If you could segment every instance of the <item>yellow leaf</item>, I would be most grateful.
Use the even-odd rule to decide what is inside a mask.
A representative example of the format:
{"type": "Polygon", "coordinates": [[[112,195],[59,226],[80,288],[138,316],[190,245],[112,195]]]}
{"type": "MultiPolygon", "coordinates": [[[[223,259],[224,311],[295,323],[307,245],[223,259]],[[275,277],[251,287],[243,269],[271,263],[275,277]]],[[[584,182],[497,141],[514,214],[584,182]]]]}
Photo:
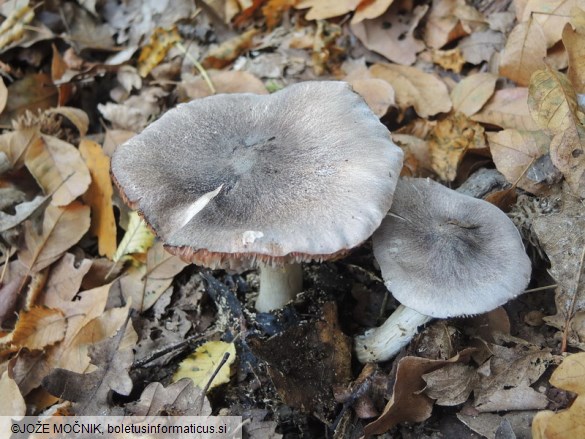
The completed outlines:
{"type": "Polygon", "coordinates": [[[480,110],[490,98],[494,92],[497,79],[497,76],[489,73],[478,73],[467,77],[458,83],[453,89],[451,93],[451,97],[453,104],[453,109],[466,115],[471,116],[480,110]]]}
{"type": "Polygon", "coordinates": [[[40,349],[58,342],[64,338],[67,326],[67,322],[63,314],[59,310],[42,307],[34,307],[27,311],[22,311],[20,314],[11,338],[11,344],[19,348],[27,348],[31,350],[40,349]]]}
{"type": "Polygon", "coordinates": [[[145,77],[162,61],[163,61],[171,47],[176,43],[182,40],[176,27],[174,26],[170,29],[164,29],[160,27],[155,28],[151,36],[149,41],[141,50],[138,62],[138,72],[140,76],[145,77]]]}
{"type": "Polygon", "coordinates": [[[236,353],[234,344],[218,341],[208,342],[196,349],[194,353],[180,363],[178,371],[173,376],[174,383],[182,378],[188,378],[192,379],[195,385],[202,389],[207,386],[212,376],[216,371],[227,353],[229,355],[226,361],[221,367],[213,380],[209,385],[209,389],[230,381],[230,366],[235,360],[236,353]]]}
{"type": "Polygon", "coordinates": [[[535,416],[532,426],[532,433],[534,438],[539,439],[552,439],[581,438],[585,437],[585,353],[579,353],[567,356],[554,372],[550,379],[550,383],[559,388],[572,392],[577,393],[577,397],[568,409],[556,413],[556,414],[548,411],[540,412],[535,416]]]}
{"type": "Polygon", "coordinates": [[[468,149],[479,149],[485,147],[484,130],[480,125],[470,120],[463,113],[456,113],[437,123],[429,137],[429,144],[431,155],[431,165],[434,171],[438,174],[440,178],[446,181],[453,181],[457,174],[457,170],[463,156],[468,149]]]}
{"type": "Polygon", "coordinates": [[[29,220],[25,225],[25,238],[26,248],[18,252],[19,259],[27,268],[31,272],[37,272],[47,267],[62,256],[65,251],[77,243],[88,230],[90,223],[90,208],[78,202],[75,202],[65,207],[48,206],[45,212],[42,229],[40,234],[29,220]]]}
{"type": "Polygon", "coordinates": [[[128,228],[113,257],[113,261],[118,261],[124,258],[126,259],[132,254],[142,254],[147,252],[149,248],[153,245],[155,236],[148,227],[144,221],[140,217],[137,212],[130,212],[129,219],[128,228]]]}
{"type": "Polygon", "coordinates": [[[92,212],[92,218],[90,231],[98,238],[98,250],[100,255],[104,255],[111,259],[116,251],[116,226],[112,202],[113,189],[110,174],[110,159],[103,151],[100,145],[90,140],[83,139],[79,146],[79,150],[89,169],[92,181],[87,192],[84,194],[83,199],[91,208],[92,212]]]}
{"type": "Polygon", "coordinates": [[[539,24],[531,18],[525,22],[517,24],[510,34],[501,56],[499,71],[501,75],[506,77],[519,84],[525,86],[529,84],[532,73],[544,67],[544,58],[547,54],[547,50],[544,34],[539,24]]]}
{"type": "Polygon", "coordinates": [[[91,181],[89,171],[79,152],[74,146],[55,137],[41,134],[29,147],[25,159],[25,165],[46,194],[53,194],[52,205],[63,206],[70,203],[87,190],[91,181]]]}
{"type": "Polygon", "coordinates": [[[452,107],[451,102],[447,88],[444,82],[434,75],[424,72],[419,69],[414,67],[391,64],[385,64],[379,63],[371,66],[370,71],[373,77],[382,79],[390,83],[393,87],[396,93],[396,99],[399,106],[403,109],[413,106],[418,115],[424,118],[435,115],[442,112],[446,112],[450,111],[452,107]]]}

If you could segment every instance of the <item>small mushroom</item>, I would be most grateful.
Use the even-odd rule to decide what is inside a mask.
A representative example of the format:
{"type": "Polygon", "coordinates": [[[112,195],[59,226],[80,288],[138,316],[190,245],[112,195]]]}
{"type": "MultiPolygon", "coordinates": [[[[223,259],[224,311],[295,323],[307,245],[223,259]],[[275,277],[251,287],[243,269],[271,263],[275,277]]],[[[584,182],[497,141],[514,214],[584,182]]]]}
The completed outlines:
{"type": "Polygon", "coordinates": [[[413,338],[418,327],[432,319],[478,314],[490,311],[522,293],[530,281],[531,263],[525,251],[519,232],[509,218],[496,206],[449,189],[429,179],[402,179],[398,184],[390,212],[373,236],[374,255],[380,266],[386,286],[401,304],[383,325],[356,338],[356,352],[361,362],[383,361],[392,357],[413,338]]]}
{"type": "Polygon", "coordinates": [[[299,264],[304,261],[321,261],[341,256],[367,239],[380,224],[390,207],[402,162],[402,151],[392,141],[386,128],[347,83],[332,81],[317,81],[294,84],[271,95],[237,94],[217,95],[179,105],[116,150],[112,160],[112,173],[123,197],[130,206],[137,209],[170,251],[189,261],[212,268],[221,268],[238,271],[255,266],[261,266],[260,289],[256,307],[260,312],[277,309],[289,301],[302,287],[302,272],[299,264]]]}

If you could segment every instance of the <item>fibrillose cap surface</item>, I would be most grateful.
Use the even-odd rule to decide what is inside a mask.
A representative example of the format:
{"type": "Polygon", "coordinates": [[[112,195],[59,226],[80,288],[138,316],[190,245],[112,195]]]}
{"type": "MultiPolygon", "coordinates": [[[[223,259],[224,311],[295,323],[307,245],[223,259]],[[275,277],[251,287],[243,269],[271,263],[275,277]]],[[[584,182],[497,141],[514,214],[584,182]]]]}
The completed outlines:
{"type": "Polygon", "coordinates": [[[380,266],[386,286],[401,303],[425,315],[442,318],[483,313],[500,306],[523,292],[530,280],[531,263],[526,253],[518,231],[510,219],[494,205],[451,190],[431,180],[423,179],[402,179],[398,184],[390,213],[373,236],[374,254],[380,266]]]}
{"type": "Polygon", "coordinates": [[[333,81],[296,83],[271,95],[236,94],[218,95],[189,102],[169,111],[139,134],[118,148],[112,159],[112,174],[127,202],[139,211],[170,250],[182,255],[185,259],[211,267],[237,267],[243,260],[277,264],[309,260],[324,260],[342,254],[367,239],[379,225],[390,207],[402,161],[402,152],[390,139],[389,133],[360,97],[346,83],[333,81]]]}

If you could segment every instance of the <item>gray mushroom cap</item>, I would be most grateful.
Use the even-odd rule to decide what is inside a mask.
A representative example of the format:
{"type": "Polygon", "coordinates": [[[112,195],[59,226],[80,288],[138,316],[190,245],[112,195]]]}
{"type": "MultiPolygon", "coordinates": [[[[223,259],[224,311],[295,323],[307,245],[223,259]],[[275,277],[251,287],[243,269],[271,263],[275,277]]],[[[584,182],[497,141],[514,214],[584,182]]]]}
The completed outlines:
{"type": "Polygon", "coordinates": [[[270,95],[236,94],[217,95],[183,104],[169,111],[139,134],[117,149],[112,159],[112,174],[127,203],[139,210],[148,223],[171,250],[191,261],[212,267],[235,268],[238,259],[274,264],[327,259],[343,253],[367,239],[379,225],[392,204],[392,196],[402,164],[402,152],[390,139],[389,133],[360,97],[344,82],[325,81],[297,83],[270,95]]]}
{"type": "Polygon", "coordinates": [[[531,273],[531,263],[526,253],[518,231],[510,219],[494,205],[456,192],[428,179],[401,179],[394,195],[394,201],[390,212],[373,237],[374,255],[380,266],[386,286],[402,304],[428,316],[442,318],[483,313],[500,306],[523,292],[529,282],[531,273]]]}

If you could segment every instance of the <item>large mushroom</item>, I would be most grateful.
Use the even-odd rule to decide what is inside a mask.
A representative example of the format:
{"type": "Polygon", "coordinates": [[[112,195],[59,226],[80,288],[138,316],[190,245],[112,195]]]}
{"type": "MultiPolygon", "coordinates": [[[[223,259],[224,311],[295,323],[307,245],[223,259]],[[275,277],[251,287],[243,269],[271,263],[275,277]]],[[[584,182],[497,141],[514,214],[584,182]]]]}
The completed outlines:
{"type": "Polygon", "coordinates": [[[530,280],[531,263],[526,253],[519,233],[513,223],[502,211],[492,204],[451,190],[429,179],[401,179],[395,192],[393,204],[388,215],[373,237],[374,255],[379,264],[386,286],[401,304],[383,325],[356,338],[355,349],[361,362],[383,361],[392,357],[412,339],[419,327],[433,318],[444,318],[485,313],[505,303],[523,292],[530,280]]]}
{"type": "Polygon", "coordinates": [[[137,209],[170,251],[191,262],[213,268],[240,270],[257,265],[261,267],[260,288],[256,309],[262,311],[277,309],[289,301],[302,287],[302,273],[299,264],[304,261],[321,261],[341,256],[367,239],[379,225],[392,204],[392,197],[402,162],[402,151],[391,141],[389,133],[360,97],[344,82],[316,81],[295,84],[271,95],[225,94],[192,101],[169,111],[139,134],[117,149],[112,160],[112,173],[124,199],[133,208],[137,209]]]}

